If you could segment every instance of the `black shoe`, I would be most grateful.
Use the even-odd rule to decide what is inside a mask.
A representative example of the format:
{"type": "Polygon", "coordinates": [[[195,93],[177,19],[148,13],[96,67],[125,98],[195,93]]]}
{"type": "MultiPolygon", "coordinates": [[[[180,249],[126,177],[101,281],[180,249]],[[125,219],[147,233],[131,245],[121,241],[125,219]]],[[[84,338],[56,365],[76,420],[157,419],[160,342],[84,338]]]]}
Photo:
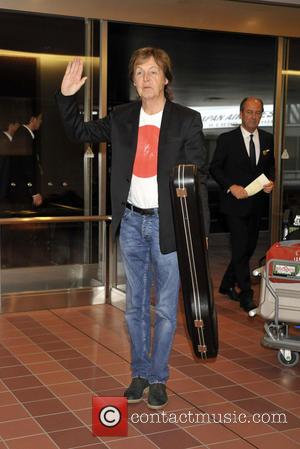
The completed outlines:
{"type": "Polygon", "coordinates": [[[220,293],[224,295],[227,295],[231,300],[235,301],[239,301],[239,296],[237,292],[234,287],[226,288],[220,286],[219,290],[219,294],[220,293]]]}
{"type": "Polygon", "coordinates": [[[131,383],[129,387],[125,390],[124,395],[128,400],[128,403],[137,403],[141,401],[142,401],[144,392],[148,392],[149,383],[147,379],[140,377],[137,377],[133,378],[131,383]]]}
{"type": "Polygon", "coordinates": [[[148,401],[148,407],[152,409],[159,409],[164,407],[168,402],[168,397],[166,391],[166,385],[162,383],[153,383],[155,384],[150,384],[149,388],[148,401]]]}
{"type": "Polygon", "coordinates": [[[247,313],[248,312],[256,308],[256,306],[252,300],[251,298],[250,300],[246,301],[244,300],[240,302],[240,307],[244,309],[247,313]]]}
{"type": "Polygon", "coordinates": [[[242,291],[240,292],[239,297],[240,303],[240,307],[244,309],[247,312],[256,308],[256,306],[253,301],[253,291],[251,288],[250,290],[242,291]]]}

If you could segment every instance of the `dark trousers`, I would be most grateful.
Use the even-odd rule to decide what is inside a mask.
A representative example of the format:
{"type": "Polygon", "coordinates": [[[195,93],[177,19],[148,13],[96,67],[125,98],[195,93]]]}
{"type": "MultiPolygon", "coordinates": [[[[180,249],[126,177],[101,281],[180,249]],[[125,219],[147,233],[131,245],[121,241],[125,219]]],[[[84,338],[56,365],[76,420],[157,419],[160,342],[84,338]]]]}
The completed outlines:
{"type": "Polygon", "coordinates": [[[260,218],[257,214],[254,214],[243,217],[228,215],[225,216],[230,233],[231,241],[231,260],[226,270],[221,283],[221,286],[226,289],[237,285],[241,290],[241,295],[246,297],[252,295],[250,272],[250,260],[255,250],[257,243],[259,232],[260,218]]]}

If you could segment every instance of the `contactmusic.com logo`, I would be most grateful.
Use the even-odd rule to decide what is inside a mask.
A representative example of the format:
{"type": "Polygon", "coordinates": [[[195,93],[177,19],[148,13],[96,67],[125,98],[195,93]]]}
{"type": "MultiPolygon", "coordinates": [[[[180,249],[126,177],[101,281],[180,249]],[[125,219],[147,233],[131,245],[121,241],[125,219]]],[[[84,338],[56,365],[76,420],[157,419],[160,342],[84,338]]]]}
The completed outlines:
{"type": "Polygon", "coordinates": [[[128,436],[128,404],[127,398],[121,397],[102,397],[94,396],[92,399],[92,430],[94,435],[99,436],[128,436]]]}

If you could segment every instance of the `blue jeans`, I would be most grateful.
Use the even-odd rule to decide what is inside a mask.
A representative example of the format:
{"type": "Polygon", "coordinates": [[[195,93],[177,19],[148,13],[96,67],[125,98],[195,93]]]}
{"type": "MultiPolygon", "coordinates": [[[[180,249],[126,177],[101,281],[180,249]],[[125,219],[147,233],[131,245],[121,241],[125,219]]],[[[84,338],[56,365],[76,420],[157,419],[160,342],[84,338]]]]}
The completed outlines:
{"type": "Polygon", "coordinates": [[[147,379],[151,383],[165,383],[169,375],[168,362],[176,327],[179,284],[179,275],[177,253],[162,254],[159,245],[159,221],[158,212],[153,215],[142,215],[126,208],[121,222],[120,239],[120,248],[127,280],[126,301],[126,311],[125,316],[131,341],[131,359],[132,377],[140,376],[147,379]],[[155,322],[152,346],[151,345],[150,300],[150,293],[153,276],[155,283],[156,292],[155,315],[155,322]]]}

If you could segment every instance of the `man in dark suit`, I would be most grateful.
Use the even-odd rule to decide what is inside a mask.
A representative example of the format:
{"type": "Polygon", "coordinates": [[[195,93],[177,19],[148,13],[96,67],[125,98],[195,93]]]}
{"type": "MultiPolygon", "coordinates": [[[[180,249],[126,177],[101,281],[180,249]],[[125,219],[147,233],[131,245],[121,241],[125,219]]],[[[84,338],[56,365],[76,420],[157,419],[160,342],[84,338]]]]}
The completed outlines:
{"type": "Polygon", "coordinates": [[[37,172],[40,168],[37,154],[35,146],[35,134],[40,128],[42,121],[42,114],[37,114],[31,116],[27,122],[19,127],[14,136],[12,154],[10,162],[9,198],[12,206],[18,209],[28,208],[40,206],[43,200],[41,195],[38,191],[36,180],[37,172]]]}
{"type": "Polygon", "coordinates": [[[247,97],[241,103],[240,108],[241,126],[234,130],[220,135],[210,168],[210,172],[221,188],[220,210],[225,216],[231,237],[231,260],[224,275],[219,289],[220,293],[228,295],[231,299],[240,301],[240,306],[247,312],[255,307],[251,285],[249,261],[255,250],[258,238],[260,220],[265,202],[263,197],[272,191],[274,178],[274,162],[273,139],[272,135],[258,128],[263,111],[263,103],[261,99],[253,97],[247,97]],[[263,187],[263,191],[249,197],[245,187],[262,174],[270,180],[263,187]],[[235,290],[235,286],[239,286],[239,293],[235,290]]]}
{"type": "Polygon", "coordinates": [[[4,130],[0,131],[0,198],[1,202],[6,201],[7,199],[9,181],[10,171],[10,159],[12,151],[12,143],[13,137],[18,128],[19,128],[20,124],[15,118],[4,125],[4,130]]]}
{"type": "Polygon", "coordinates": [[[57,99],[67,132],[71,138],[84,142],[111,142],[112,152],[111,185],[112,219],[112,229],[114,236],[120,229],[120,245],[127,281],[125,316],[131,340],[132,370],[132,382],[124,394],[130,403],[141,402],[144,393],[149,387],[148,404],[150,408],[161,408],[167,403],[166,382],[169,376],[168,361],[176,326],[179,279],[178,267],[169,183],[170,171],[179,163],[194,163],[198,165],[201,176],[203,197],[207,213],[206,170],[207,153],[205,149],[200,114],[170,101],[169,85],[172,80],[171,63],[168,55],[161,49],[149,47],[135,50],[129,64],[130,76],[139,96],[139,100],[116,108],[104,119],[83,123],[73,96],[87,80],[82,76],[83,64],[78,58],[69,64],[57,99]],[[156,316],[153,342],[151,347],[150,304],[150,291],[153,274],[156,287],[156,316]]]}

